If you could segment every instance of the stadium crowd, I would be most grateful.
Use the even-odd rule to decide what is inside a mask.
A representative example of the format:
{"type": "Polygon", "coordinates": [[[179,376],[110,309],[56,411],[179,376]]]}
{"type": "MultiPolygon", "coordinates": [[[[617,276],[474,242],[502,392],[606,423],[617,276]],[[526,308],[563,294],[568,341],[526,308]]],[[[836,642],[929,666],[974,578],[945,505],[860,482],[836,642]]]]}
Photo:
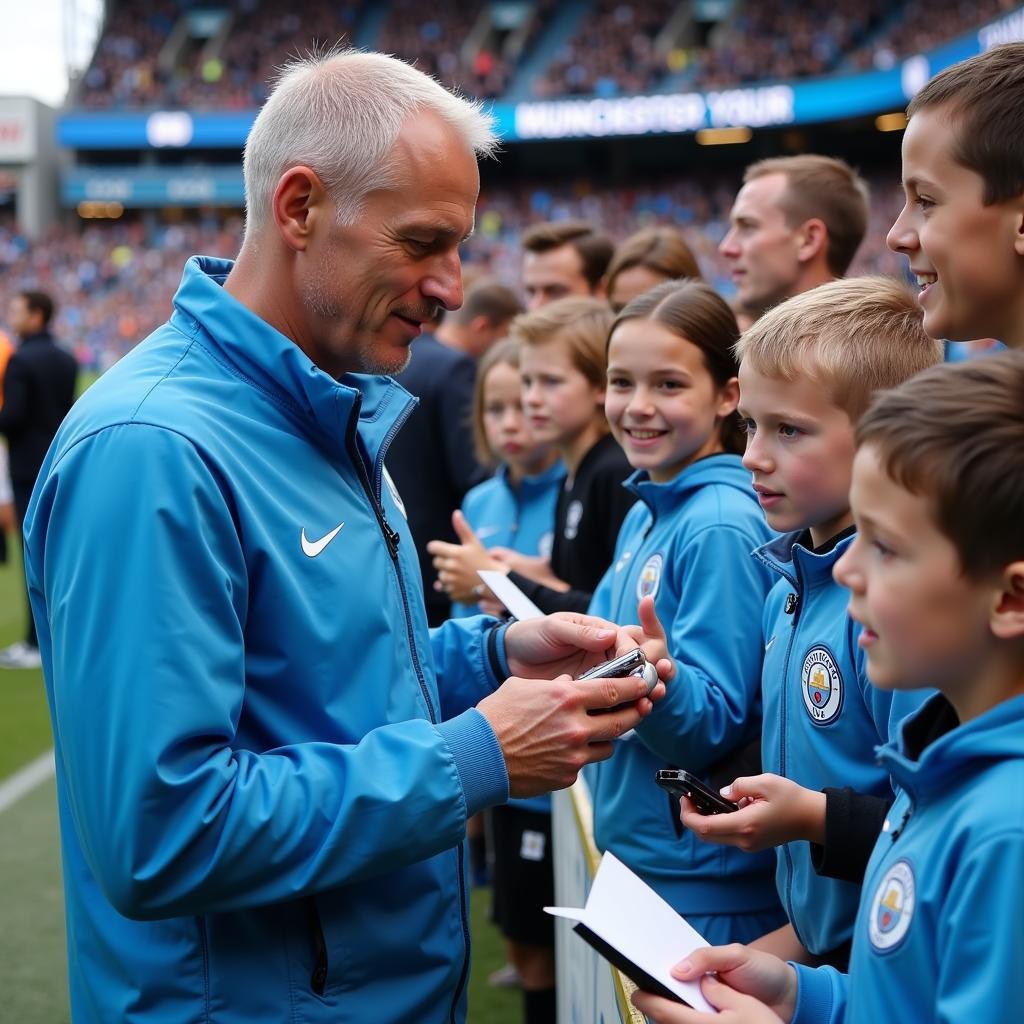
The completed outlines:
{"type": "MultiPolygon", "coordinates": [[[[44,287],[61,296],[54,332],[72,347],[84,368],[105,369],[166,318],[184,259],[193,253],[229,257],[238,251],[242,234],[242,218],[236,213],[213,212],[164,223],[157,219],[127,216],[120,220],[56,226],[43,238],[32,242],[16,230],[12,219],[0,219],[0,255],[10,287],[44,287]]],[[[518,287],[521,234],[532,224],[550,220],[582,219],[599,225],[618,241],[645,226],[666,225],[678,227],[697,258],[706,279],[727,296],[733,291],[729,268],[717,248],[728,227],[728,213],[737,183],[675,181],[623,190],[587,181],[483,190],[478,207],[476,232],[463,248],[466,265],[518,287]]],[[[898,184],[889,177],[872,179],[872,203],[868,233],[854,265],[856,272],[902,274],[902,261],[885,246],[884,236],[899,206],[898,184]]]]}
{"type": "MultiPolygon", "coordinates": [[[[923,51],[986,22],[1014,6],[1013,0],[968,0],[938,5],[920,0],[765,0],[737,0],[728,16],[713,25],[694,23],[679,0],[593,0],[571,37],[554,51],[548,65],[531,79],[530,90],[535,98],[584,95],[611,96],[655,91],[665,86],[716,89],[766,80],[808,77],[852,68],[889,67],[904,56],[923,51]]],[[[252,109],[262,104],[280,65],[288,57],[343,38],[352,41],[362,20],[379,7],[356,0],[311,0],[300,12],[271,0],[234,0],[219,6],[215,28],[192,28],[193,9],[181,0],[156,0],[151,4],[116,3],[92,63],[79,82],[76,102],[85,109],[179,107],[195,109],[252,109]]],[[[556,0],[534,0],[513,31],[505,30],[482,0],[435,7],[427,16],[414,0],[389,0],[372,46],[411,61],[446,85],[480,98],[499,98],[507,92],[524,61],[533,54],[557,10],[556,0]]]]}

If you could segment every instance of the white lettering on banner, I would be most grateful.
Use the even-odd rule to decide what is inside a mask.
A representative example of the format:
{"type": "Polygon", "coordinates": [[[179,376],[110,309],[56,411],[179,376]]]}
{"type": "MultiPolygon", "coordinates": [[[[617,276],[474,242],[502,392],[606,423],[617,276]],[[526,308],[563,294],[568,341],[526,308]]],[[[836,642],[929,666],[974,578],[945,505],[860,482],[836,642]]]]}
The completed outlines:
{"type": "Polygon", "coordinates": [[[729,90],[709,93],[707,97],[712,127],[727,127],[734,126],[757,127],[790,123],[794,120],[794,93],[792,87],[779,85],[759,88],[729,90]]]}
{"type": "Polygon", "coordinates": [[[978,35],[979,44],[982,50],[987,50],[999,45],[1013,42],[1024,41],[1024,10],[1018,10],[1010,15],[979,30],[978,35]]]}
{"type": "Polygon", "coordinates": [[[707,94],[691,93],[657,96],[640,96],[617,99],[574,100],[517,104],[515,110],[515,132],[519,139],[550,139],[585,136],[598,137],[697,131],[709,124],[716,127],[739,125],[753,127],[791,123],[794,119],[794,92],[790,86],[778,85],[758,88],[729,90],[707,94]]]}
{"type": "Polygon", "coordinates": [[[148,143],[155,147],[186,147],[192,139],[194,127],[191,115],[184,111],[158,111],[150,115],[146,123],[146,134],[148,143]]]}
{"type": "Polygon", "coordinates": [[[706,108],[703,97],[697,93],[661,96],[641,96],[611,100],[603,99],[517,104],[515,110],[515,128],[517,137],[522,139],[559,138],[574,136],[598,137],[666,132],[673,133],[698,130],[706,124],[706,108]]]}
{"type": "Polygon", "coordinates": [[[177,178],[167,181],[167,196],[169,200],[187,201],[192,200],[209,200],[214,198],[216,187],[213,178],[177,178]]]}
{"type": "Polygon", "coordinates": [[[84,187],[84,192],[86,199],[104,201],[122,201],[131,197],[133,192],[132,182],[128,179],[112,177],[87,178],[84,187]]]}

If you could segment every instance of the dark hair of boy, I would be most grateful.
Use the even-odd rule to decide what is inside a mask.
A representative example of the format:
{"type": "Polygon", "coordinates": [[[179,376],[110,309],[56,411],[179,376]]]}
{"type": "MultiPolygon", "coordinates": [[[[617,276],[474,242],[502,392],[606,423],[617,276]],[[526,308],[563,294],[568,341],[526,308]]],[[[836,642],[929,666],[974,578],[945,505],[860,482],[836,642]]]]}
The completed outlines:
{"type": "MultiPolygon", "coordinates": [[[[734,311],[715,290],[701,280],[688,279],[680,281],[666,281],[628,303],[616,317],[609,332],[609,341],[617,326],[626,321],[638,319],[649,320],[662,325],[701,350],[708,370],[716,386],[721,387],[738,375],[738,362],[733,352],[740,334],[734,311]]],[[[722,425],[721,436],[725,452],[742,454],[746,441],[738,411],[733,411],[722,425]]]]}
{"type": "Polygon", "coordinates": [[[813,219],[819,219],[825,224],[828,235],[826,258],[829,269],[837,278],[845,275],[866,233],[870,203],[870,194],[867,184],[846,162],[839,159],[815,154],[802,154],[797,156],[769,158],[751,164],[745,171],[744,183],[769,174],[784,174],[788,185],[777,202],[791,228],[813,219]]]}
{"type": "Polygon", "coordinates": [[[597,288],[605,274],[614,251],[614,245],[609,237],[595,228],[592,224],[582,221],[561,221],[535,224],[522,234],[521,245],[524,251],[537,254],[549,252],[570,243],[580,256],[583,274],[592,291],[597,288]]]}
{"type": "Polygon", "coordinates": [[[1022,195],[1024,189],[1024,43],[1011,43],[996,47],[984,53],[951,66],[932,78],[913,99],[906,110],[908,119],[921,110],[943,107],[949,115],[955,138],[951,154],[959,164],[981,176],[985,184],[984,203],[989,205],[1022,195]]]}
{"type": "Polygon", "coordinates": [[[930,498],[938,528],[956,547],[964,574],[975,580],[1024,558],[1024,475],[1020,472],[1024,445],[1024,352],[1007,352],[960,364],[942,364],[924,371],[894,390],[878,394],[856,428],[857,445],[870,445],[891,478],[907,491],[930,498]]]}

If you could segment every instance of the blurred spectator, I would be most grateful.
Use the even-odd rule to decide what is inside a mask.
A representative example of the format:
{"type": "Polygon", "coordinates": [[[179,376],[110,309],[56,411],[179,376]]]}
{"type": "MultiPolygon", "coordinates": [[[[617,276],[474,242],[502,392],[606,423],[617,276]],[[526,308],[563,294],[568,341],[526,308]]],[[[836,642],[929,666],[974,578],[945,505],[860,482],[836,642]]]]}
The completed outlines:
{"type": "Polygon", "coordinates": [[[613,244],[610,238],[592,224],[581,221],[563,221],[537,224],[526,230],[521,239],[523,254],[522,274],[527,310],[533,311],[558,299],[574,295],[604,297],[605,274],[613,251],[613,244]]]}
{"type": "MultiPolygon", "coordinates": [[[[72,355],[58,347],[49,329],[54,309],[53,300],[46,292],[26,290],[15,294],[9,303],[8,322],[18,337],[18,347],[7,362],[3,380],[4,392],[0,415],[0,434],[6,435],[8,445],[10,478],[18,532],[22,531],[32,490],[50,444],[74,400],[78,368],[72,355]]],[[[26,588],[27,629],[25,638],[0,651],[0,667],[22,669],[39,667],[41,663],[35,627],[26,588]]]]}
{"type": "Polygon", "coordinates": [[[616,248],[607,271],[606,289],[610,306],[616,314],[630,301],[666,280],[701,276],[697,261],[681,232],[673,228],[664,226],[644,229],[630,236],[616,248]]]}

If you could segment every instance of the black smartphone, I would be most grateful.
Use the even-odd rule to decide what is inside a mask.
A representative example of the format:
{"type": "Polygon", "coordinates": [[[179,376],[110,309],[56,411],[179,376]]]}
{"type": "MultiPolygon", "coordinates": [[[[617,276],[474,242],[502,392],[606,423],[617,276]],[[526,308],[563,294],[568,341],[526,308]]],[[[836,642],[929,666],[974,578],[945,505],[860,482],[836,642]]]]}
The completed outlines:
{"type": "Polygon", "coordinates": [[[682,769],[659,769],[656,774],[656,783],[677,797],[684,796],[691,800],[701,814],[710,814],[731,813],[740,809],[738,804],[723,797],[694,775],[682,769]]]}

